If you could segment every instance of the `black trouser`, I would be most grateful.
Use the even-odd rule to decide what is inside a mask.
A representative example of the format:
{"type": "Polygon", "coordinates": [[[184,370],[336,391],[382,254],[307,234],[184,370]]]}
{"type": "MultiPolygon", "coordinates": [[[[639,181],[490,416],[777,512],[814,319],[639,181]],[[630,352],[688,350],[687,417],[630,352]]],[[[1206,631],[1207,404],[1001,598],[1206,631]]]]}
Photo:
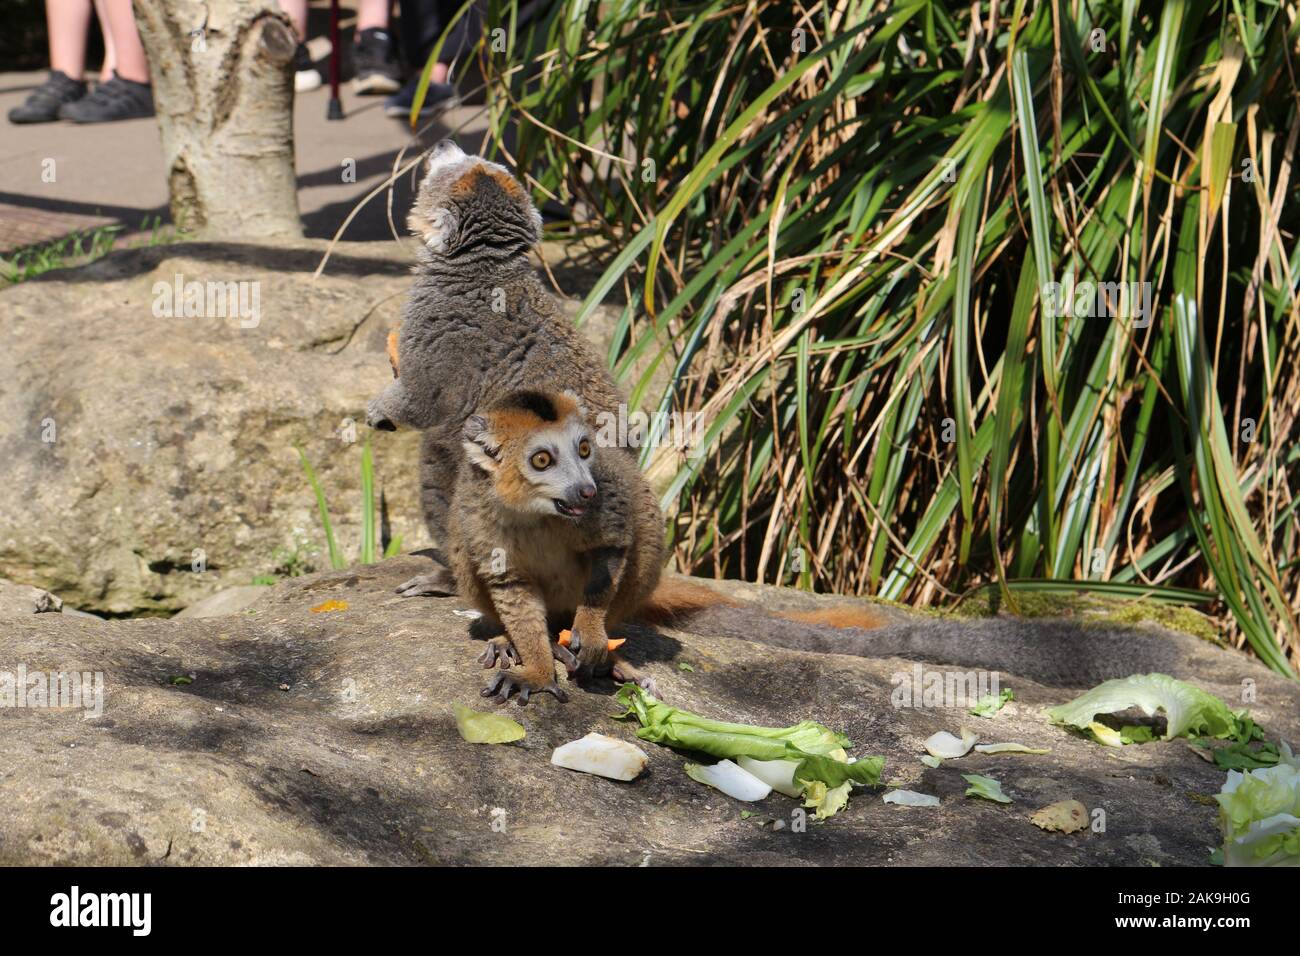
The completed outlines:
{"type": "MultiPolygon", "coordinates": [[[[464,0],[399,0],[401,47],[408,64],[414,70],[422,69],[438,40],[447,29],[447,25],[463,4],[464,0]]],[[[483,27],[483,3],[477,2],[452,25],[439,56],[439,61],[447,65],[464,56],[477,43],[483,27]]]]}

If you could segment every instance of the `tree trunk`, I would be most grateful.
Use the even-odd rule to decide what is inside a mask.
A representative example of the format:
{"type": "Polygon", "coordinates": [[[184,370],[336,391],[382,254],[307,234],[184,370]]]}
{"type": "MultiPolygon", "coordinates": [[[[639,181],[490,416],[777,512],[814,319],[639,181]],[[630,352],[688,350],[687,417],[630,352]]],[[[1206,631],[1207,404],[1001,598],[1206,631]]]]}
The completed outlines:
{"type": "Polygon", "coordinates": [[[148,56],[163,150],[167,166],[171,214],[175,226],[204,237],[249,238],[300,236],[302,232],[297,202],[293,139],[293,56],[297,40],[289,21],[273,0],[134,0],[135,19],[148,56]]]}

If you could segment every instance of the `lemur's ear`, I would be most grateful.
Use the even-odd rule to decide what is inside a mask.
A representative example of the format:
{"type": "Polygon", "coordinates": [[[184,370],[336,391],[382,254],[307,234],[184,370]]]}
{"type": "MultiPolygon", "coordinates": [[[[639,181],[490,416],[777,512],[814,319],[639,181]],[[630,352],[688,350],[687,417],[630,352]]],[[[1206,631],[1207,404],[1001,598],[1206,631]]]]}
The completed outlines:
{"type": "Polygon", "coordinates": [[[500,446],[491,433],[487,419],[479,415],[472,415],[466,421],[463,427],[463,447],[469,460],[475,465],[489,473],[495,472],[499,466],[500,446]]]}
{"type": "Polygon", "coordinates": [[[419,209],[417,204],[408,217],[408,227],[435,253],[445,254],[451,250],[458,225],[458,217],[455,211],[448,207],[437,207],[426,213],[419,209]]]}
{"type": "Polygon", "coordinates": [[[584,418],[588,418],[588,411],[581,399],[580,395],[572,390],[566,389],[561,394],[569,399],[573,402],[580,417],[584,418]]]}

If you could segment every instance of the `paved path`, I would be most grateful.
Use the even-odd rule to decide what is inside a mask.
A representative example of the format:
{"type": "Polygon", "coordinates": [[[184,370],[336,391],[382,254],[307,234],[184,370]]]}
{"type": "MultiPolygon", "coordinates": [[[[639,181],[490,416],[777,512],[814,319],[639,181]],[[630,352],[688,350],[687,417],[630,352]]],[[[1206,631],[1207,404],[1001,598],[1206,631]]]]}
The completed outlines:
{"type": "MultiPolygon", "coordinates": [[[[116,223],[133,233],[155,217],[168,221],[166,184],[155,119],[86,126],[62,122],[18,127],[8,122],[6,113],[44,79],[44,72],[0,73],[0,251],[57,238],[74,231],[116,223]],[[42,173],[53,159],[54,182],[44,182],[42,173]]],[[[344,121],[327,121],[328,87],[297,96],[294,119],[300,208],[307,237],[331,238],[354,205],[389,174],[395,156],[405,146],[420,149],[404,122],[383,115],[383,97],[355,97],[344,84],[344,121]],[[343,161],[355,160],[356,182],[342,182],[343,161]]],[[[422,136],[426,147],[461,126],[460,138],[466,150],[478,150],[484,127],[480,107],[468,106],[449,111],[422,136]]],[[[359,241],[382,240],[390,234],[381,197],[371,202],[348,228],[345,238],[359,241]]],[[[409,185],[399,182],[394,195],[394,219],[400,231],[410,200],[409,185]]],[[[313,43],[313,54],[324,55],[329,46],[324,40],[313,43]]]]}

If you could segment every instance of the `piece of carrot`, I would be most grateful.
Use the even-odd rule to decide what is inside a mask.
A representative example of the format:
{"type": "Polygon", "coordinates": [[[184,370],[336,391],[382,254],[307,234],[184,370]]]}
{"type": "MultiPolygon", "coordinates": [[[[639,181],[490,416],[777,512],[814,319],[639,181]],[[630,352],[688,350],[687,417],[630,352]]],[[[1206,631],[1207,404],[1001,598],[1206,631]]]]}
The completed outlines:
{"type": "MultiPolygon", "coordinates": [[[[565,629],[560,632],[558,640],[559,645],[566,648],[570,646],[571,636],[571,629],[565,629]]],[[[609,638],[607,641],[607,651],[613,651],[625,643],[626,639],[617,639],[609,638]]]]}

